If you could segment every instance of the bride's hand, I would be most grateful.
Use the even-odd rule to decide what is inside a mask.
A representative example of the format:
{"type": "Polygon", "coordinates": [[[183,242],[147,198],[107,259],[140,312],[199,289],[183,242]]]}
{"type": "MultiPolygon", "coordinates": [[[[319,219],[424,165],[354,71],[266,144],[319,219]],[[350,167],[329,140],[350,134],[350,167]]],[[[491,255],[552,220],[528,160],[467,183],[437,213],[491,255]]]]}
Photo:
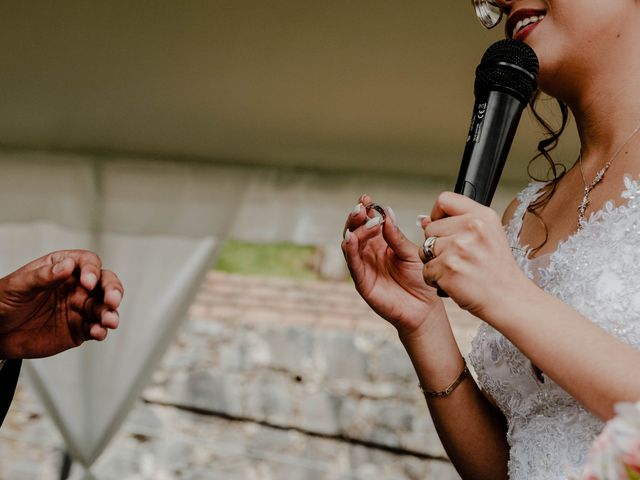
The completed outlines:
{"type": "Polygon", "coordinates": [[[434,257],[424,265],[424,281],[431,286],[439,286],[462,308],[490,323],[496,311],[502,310],[506,299],[522,298],[522,293],[535,286],[522,272],[511,253],[500,219],[494,211],[464,196],[449,192],[444,192],[439,196],[431,214],[431,222],[425,222],[425,237],[436,237],[433,249],[434,257]]]}
{"type": "Polygon", "coordinates": [[[397,226],[395,215],[389,207],[385,208],[386,220],[376,215],[374,209],[364,208],[373,203],[370,197],[363,195],[358,204],[349,215],[346,222],[342,247],[348,267],[358,292],[373,310],[396,327],[401,334],[411,334],[422,327],[434,306],[440,303],[435,289],[425,284],[422,275],[423,264],[418,255],[418,246],[406,238],[397,226]]]}

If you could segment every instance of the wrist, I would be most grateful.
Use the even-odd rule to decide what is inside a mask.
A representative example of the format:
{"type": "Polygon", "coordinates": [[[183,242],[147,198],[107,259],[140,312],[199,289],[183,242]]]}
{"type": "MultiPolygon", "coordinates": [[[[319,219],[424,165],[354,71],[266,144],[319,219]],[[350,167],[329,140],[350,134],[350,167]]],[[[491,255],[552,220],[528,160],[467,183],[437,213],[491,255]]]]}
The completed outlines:
{"type": "Polygon", "coordinates": [[[470,374],[466,361],[462,359],[463,364],[463,368],[456,378],[447,386],[440,389],[434,390],[427,388],[421,383],[419,383],[419,387],[425,397],[427,401],[434,398],[445,398],[450,396],[453,392],[470,374]]]}
{"type": "Polygon", "coordinates": [[[450,386],[453,379],[457,379],[464,367],[465,362],[454,336],[449,322],[446,316],[443,316],[443,321],[433,319],[421,328],[405,335],[400,334],[400,338],[410,358],[418,377],[419,382],[423,389],[434,391],[446,390],[450,386]]]}
{"type": "Polygon", "coordinates": [[[404,330],[398,329],[398,335],[400,340],[412,359],[417,356],[424,361],[439,363],[443,358],[458,359],[461,355],[445,310],[444,304],[441,300],[439,305],[431,310],[420,325],[413,329],[409,330],[404,330]]]}
{"type": "Polygon", "coordinates": [[[513,281],[502,289],[488,305],[478,317],[493,327],[500,331],[516,319],[516,313],[521,311],[529,305],[539,302],[541,297],[545,295],[545,292],[521,272],[518,276],[518,281],[513,281]]]}
{"type": "Polygon", "coordinates": [[[436,299],[432,305],[426,306],[424,313],[418,321],[400,323],[395,326],[400,339],[403,344],[409,343],[420,342],[422,338],[426,338],[431,336],[435,330],[442,326],[450,327],[448,321],[444,304],[441,299],[436,299]]]}

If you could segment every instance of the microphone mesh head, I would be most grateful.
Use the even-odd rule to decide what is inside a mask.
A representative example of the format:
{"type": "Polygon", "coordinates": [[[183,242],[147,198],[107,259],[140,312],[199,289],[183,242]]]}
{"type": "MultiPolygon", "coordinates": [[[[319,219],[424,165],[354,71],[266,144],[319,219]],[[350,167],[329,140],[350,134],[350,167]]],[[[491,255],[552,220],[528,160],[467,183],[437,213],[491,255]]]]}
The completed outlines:
{"type": "Polygon", "coordinates": [[[539,69],[539,64],[536,54],[527,44],[508,39],[504,39],[495,43],[488,48],[476,70],[476,77],[475,86],[476,92],[491,90],[505,90],[521,98],[524,102],[528,102],[537,87],[537,80],[539,69]]]}

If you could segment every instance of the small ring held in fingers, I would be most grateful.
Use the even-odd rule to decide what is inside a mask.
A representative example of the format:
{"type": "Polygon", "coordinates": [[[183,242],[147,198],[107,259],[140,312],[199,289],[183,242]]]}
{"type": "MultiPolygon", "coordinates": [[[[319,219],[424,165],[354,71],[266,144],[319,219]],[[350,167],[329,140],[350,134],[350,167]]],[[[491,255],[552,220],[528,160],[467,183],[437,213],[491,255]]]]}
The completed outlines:
{"type": "Polygon", "coordinates": [[[429,236],[424,242],[422,246],[422,252],[424,255],[422,259],[425,264],[434,258],[435,258],[435,254],[434,250],[437,237],[435,236],[429,236]]]}
{"type": "Polygon", "coordinates": [[[381,219],[382,221],[386,220],[386,213],[383,207],[375,203],[370,203],[365,206],[365,208],[367,212],[372,209],[376,211],[382,217],[381,219]]]}

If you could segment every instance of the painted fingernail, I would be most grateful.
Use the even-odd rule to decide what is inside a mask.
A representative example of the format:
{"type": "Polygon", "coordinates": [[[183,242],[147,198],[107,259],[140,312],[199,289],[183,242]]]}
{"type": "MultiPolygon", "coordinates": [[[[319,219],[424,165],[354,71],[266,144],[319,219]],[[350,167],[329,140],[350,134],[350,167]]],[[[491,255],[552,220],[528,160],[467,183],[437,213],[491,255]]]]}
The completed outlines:
{"type": "Polygon", "coordinates": [[[377,216],[370,219],[366,222],[365,227],[367,229],[371,229],[381,224],[382,222],[382,217],[377,216]]]}
{"type": "Polygon", "coordinates": [[[431,218],[427,215],[418,215],[417,217],[416,224],[418,228],[424,228],[423,224],[423,220],[431,218]]]}
{"type": "Polygon", "coordinates": [[[391,219],[393,225],[396,227],[398,226],[397,218],[393,209],[389,206],[387,206],[386,209],[388,215],[391,219]]]}
{"type": "Polygon", "coordinates": [[[52,271],[55,274],[57,274],[61,272],[64,268],[63,261],[60,261],[53,266],[52,271]]]}
{"type": "Polygon", "coordinates": [[[352,234],[349,229],[346,229],[344,232],[344,240],[347,244],[350,241],[352,234]]]}
{"type": "Polygon", "coordinates": [[[362,203],[359,203],[355,206],[354,206],[351,212],[352,216],[354,216],[361,212],[363,205],[362,203]]]}

